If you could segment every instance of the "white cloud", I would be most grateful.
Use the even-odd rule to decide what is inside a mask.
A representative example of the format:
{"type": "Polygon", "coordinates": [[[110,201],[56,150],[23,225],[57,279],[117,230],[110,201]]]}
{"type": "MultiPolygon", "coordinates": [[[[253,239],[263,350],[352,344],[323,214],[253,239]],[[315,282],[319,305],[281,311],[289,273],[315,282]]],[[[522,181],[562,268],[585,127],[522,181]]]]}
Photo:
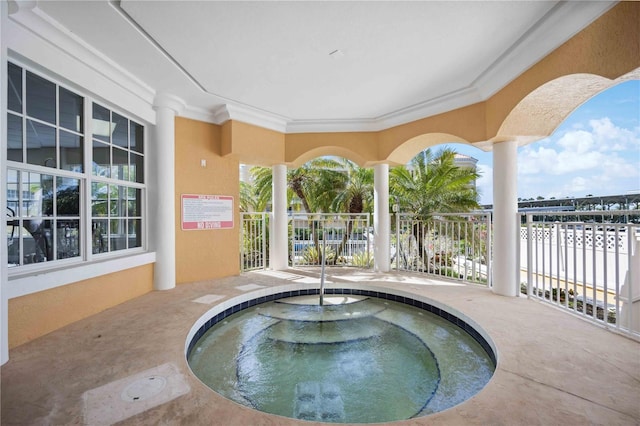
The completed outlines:
{"type": "Polygon", "coordinates": [[[629,162],[634,160],[633,156],[623,160],[615,156],[615,151],[623,151],[627,149],[637,149],[640,144],[640,132],[619,127],[614,125],[608,117],[589,121],[590,131],[579,129],[570,130],[559,137],[556,143],[549,146],[536,143],[523,148],[519,155],[519,170],[522,175],[542,173],[554,175],[566,175],[578,171],[585,171],[615,166],[628,170],[629,162]]]}
{"type": "Polygon", "coordinates": [[[617,126],[607,117],[595,120],[590,120],[587,127],[576,123],[567,131],[527,146],[520,148],[518,155],[518,177],[519,197],[528,198],[539,196],[561,198],[568,196],[583,196],[589,193],[596,194],[611,194],[625,192],[633,188],[640,187],[640,127],[631,129],[617,126]]]}
{"type": "Polygon", "coordinates": [[[596,120],[590,120],[589,124],[592,130],[591,132],[598,149],[602,151],[621,151],[634,146],[640,144],[640,133],[637,128],[632,130],[624,128],[614,125],[608,117],[606,117],[596,120]]]}

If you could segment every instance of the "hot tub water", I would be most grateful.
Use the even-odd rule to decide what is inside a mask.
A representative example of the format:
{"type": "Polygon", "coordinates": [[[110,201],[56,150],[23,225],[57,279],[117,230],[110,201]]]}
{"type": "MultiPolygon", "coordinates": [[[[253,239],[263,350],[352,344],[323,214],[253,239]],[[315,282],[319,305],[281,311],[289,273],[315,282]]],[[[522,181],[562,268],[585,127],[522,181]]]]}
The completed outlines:
{"type": "Polygon", "coordinates": [[[398,420],[437,412],[462,402],[482,389],[493,374],[494,364],[480,344],[464,331],[439,316],[405,304],[371,297],[334,295],[325,297],[325,306],[319,307],[317,296],[303,296],[277,300],[242,310],[210,328],[193,346],[188,359],[193,372],[207,385],[225,397],[268,413],[307,420],[340,423],[368,423],[398,420]]]}

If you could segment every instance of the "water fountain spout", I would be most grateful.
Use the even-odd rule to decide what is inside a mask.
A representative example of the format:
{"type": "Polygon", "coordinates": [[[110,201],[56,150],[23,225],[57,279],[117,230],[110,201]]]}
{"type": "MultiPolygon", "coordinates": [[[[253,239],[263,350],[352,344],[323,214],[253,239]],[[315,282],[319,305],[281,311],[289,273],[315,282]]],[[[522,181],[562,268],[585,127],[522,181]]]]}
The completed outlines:
{"type": "Polygon", "coordinates": [[[320,282],[319,301],[319,306],[323,306],[325,275],[326,251],[326,233],[323,228],[323,247],[322,251],[321,272],[320,282]]]}

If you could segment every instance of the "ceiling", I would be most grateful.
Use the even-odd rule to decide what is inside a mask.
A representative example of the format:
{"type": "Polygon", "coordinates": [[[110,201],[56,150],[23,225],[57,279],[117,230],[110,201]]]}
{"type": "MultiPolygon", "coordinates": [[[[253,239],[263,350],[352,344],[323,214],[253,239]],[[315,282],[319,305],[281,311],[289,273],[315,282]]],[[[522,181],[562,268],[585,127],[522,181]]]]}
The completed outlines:
{"type": "Polygon", "coordinates": [[[188,106],[183,115],[198,117],[206,116],[215,122],[232,118],[284,131],[378,130],[484,100],[489,97],[611,7],[613,2],[498,1],[393,1],[338,1],[252,2],[230,1],[123,1],[117,2],[74,1],[70,2],[40,1],[37,8],[156,92],[164,92],[179,96],[188,106]]]}

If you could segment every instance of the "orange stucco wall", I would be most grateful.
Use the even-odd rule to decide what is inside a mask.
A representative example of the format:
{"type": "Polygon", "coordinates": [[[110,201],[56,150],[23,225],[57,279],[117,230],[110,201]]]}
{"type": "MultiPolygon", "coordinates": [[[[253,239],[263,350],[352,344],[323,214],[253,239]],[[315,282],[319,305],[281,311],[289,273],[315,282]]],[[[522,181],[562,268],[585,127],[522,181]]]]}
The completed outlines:
{"type": "Polygon", "coordinates": [[[249,124],[233,120],[225,122],[222,126],[222,140],[220,144],[221,148],[220,154],[228,158],[242,159],[243,163],[250,164],[260,164],[266,166],[282,163],[284,156],[284,142],[285,136],[281,133],[249,124]]]}
{"type": "Polygon", "coordinates": [[[222,157],[222,130],[221,126],[183,118],[176,118],[175,127],[176,250],[176,279],[179,284],[239,274],[239,211],[238,207],[239,197],[239,162],[231,157],[222,157]],[[187,231],[181,229],[181,194],[229,195],[234,197],[234,229],[187,231]],[[201,160],[206,160],[206,167],[201,167],[201,160]]]}
{"type": "Polygon", "coordinates": [[[9,347],[13,348],[76,321],[80,320],[144,294],[151,292],[153,285],[153,264],[129,269],[87,280],[11,299],[8,302],[9,347]]]}
{"type": "MultiPolygon", "coordinates": [[[[452,139],[437,141],[440,143],[444,142],[463,141],[474,142],[486,140],[485,110],[484,103],[477,103],[445,113],[419,120],[382,131],[380,137],[380,156],[384,159],[388,159],[391,155],[399,156],[403,150],[402,145],[406,142],[420,135],[435,133],[453,135],[452,139]]],[[[404,155],[400,155],[405,163],[422,150],[428,147],[428,146],[415,147],[404,155]]]]}

